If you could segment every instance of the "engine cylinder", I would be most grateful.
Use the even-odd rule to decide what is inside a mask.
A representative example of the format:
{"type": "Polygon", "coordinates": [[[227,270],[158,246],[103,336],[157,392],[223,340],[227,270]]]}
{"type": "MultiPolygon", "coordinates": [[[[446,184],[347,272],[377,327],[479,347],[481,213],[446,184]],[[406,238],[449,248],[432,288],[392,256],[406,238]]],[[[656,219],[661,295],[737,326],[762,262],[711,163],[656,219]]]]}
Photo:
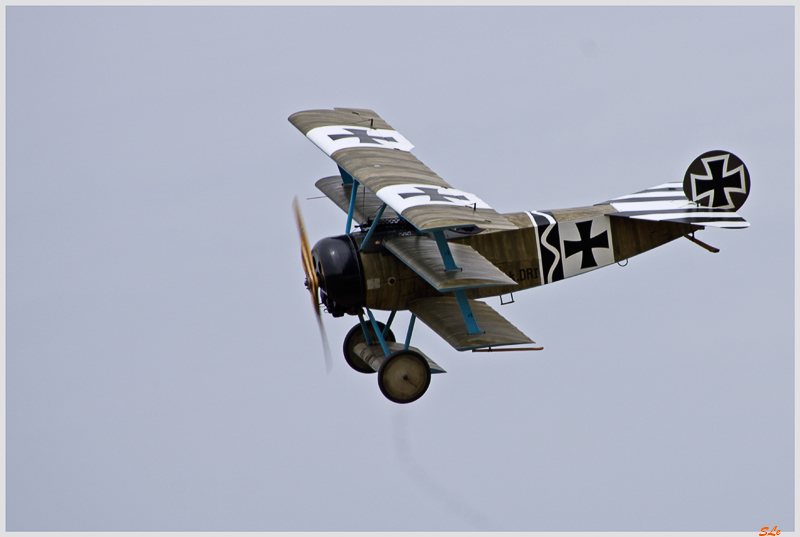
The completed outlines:
{"type": "Polygon", "coordinates": [[[316,243],[312,250],[312,254],[315,270],[318,276],[321,292],[321,301],[328,311],[335,317],[340,317],[346,313],[355,314],[364,306],[366,294],[363,268],[358,247],[352,236],[348,235],[324,238],[316,243]]]}

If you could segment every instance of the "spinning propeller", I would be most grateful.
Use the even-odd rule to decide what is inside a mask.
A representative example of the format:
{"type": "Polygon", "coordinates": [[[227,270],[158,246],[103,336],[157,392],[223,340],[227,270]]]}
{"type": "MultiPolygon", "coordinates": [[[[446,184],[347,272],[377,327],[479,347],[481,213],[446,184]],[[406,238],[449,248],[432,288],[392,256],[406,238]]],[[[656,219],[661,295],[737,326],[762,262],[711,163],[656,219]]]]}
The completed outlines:
{"type": "Polygon", "coordinates": [[[332,361],[329,346],[322,319],[319,300],[319,280],[314,266],[311,249],[306,233],[298,201],[295,196],[293,207],[300,236],[302,264],[306,276],[305,285],[311,294],[312,302],[316,316],[321,336],[327,373],[330,373],[332,366],[332,361]]]}

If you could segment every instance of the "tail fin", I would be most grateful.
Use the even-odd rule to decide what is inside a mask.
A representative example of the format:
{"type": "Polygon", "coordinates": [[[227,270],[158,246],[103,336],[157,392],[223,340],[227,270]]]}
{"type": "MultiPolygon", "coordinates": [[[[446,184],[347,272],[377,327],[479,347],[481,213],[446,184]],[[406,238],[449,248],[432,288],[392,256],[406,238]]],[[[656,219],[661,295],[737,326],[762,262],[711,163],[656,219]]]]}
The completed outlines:
{"type": "Polygon", "coordinates": [[[685,174],[683,183],[667,183],[632,194],[613,199],[608,202],[619,212],[609,215],[614,216],[655,221],[664,221],[725,228],[745,228],[751,225],[735,212],[745,203],[750,189],[750,179],[748,170],[742,161],[732,153],[724,151],[709,151],[698,157],[692,162],[685,174]]]}

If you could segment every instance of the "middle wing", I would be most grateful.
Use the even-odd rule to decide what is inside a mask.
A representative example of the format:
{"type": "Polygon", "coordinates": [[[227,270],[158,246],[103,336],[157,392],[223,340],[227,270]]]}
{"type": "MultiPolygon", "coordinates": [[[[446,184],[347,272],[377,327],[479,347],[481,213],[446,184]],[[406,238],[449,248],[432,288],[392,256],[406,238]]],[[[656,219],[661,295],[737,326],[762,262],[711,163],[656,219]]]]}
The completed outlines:
{"type": "Polygon", "coordinates": [[[440,251],[435,241],[424,236],[401,236],[388,239],[384,246],[437,290],[443,292],[491,286],[516,285],[518,284],[470,246],[462,244],[448,244],[454,261],[460,270],[447,271],[440,251]]]}
{"type": "Polygon", "coordinates": [[[488,229],[510,230],[518,228],[475,195],[452,187],[409,152],[414,146],[371,110],[337,108],[333,110],[316,110],[299,112],[290,116],[289,121],[337,163],[346,182],[351,179],[366,187],[391,209],[423,233],[456,227],[475,226],[488,229]]]}

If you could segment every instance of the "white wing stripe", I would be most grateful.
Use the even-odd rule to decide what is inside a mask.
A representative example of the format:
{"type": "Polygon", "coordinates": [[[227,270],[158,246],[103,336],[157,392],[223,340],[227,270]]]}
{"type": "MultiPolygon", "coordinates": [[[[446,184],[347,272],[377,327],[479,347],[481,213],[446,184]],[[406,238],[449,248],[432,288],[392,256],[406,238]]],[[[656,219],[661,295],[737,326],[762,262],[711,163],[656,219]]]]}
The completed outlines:
{"type": "Polygon", "coordinates": [[[489,205],[475,195],[458,189],[441,187],[433,185],[406,184],[383,187],[374,194],[383,201],[398,214],[411,207],[422,205],[433,205],[467,207],[478,209],[492,209],[489,205]]]}
{"type": "Polygon", "coordinates": [[[314,128],[307,133],[307,137],[324,152],[330,156],[341,149],[354,148],[382,148],[409,151],[414,147],[406,138],[396,131],[384,129],[371,129],[359,126],[338,125],[340,126],[326,126],[314,128]]]}

